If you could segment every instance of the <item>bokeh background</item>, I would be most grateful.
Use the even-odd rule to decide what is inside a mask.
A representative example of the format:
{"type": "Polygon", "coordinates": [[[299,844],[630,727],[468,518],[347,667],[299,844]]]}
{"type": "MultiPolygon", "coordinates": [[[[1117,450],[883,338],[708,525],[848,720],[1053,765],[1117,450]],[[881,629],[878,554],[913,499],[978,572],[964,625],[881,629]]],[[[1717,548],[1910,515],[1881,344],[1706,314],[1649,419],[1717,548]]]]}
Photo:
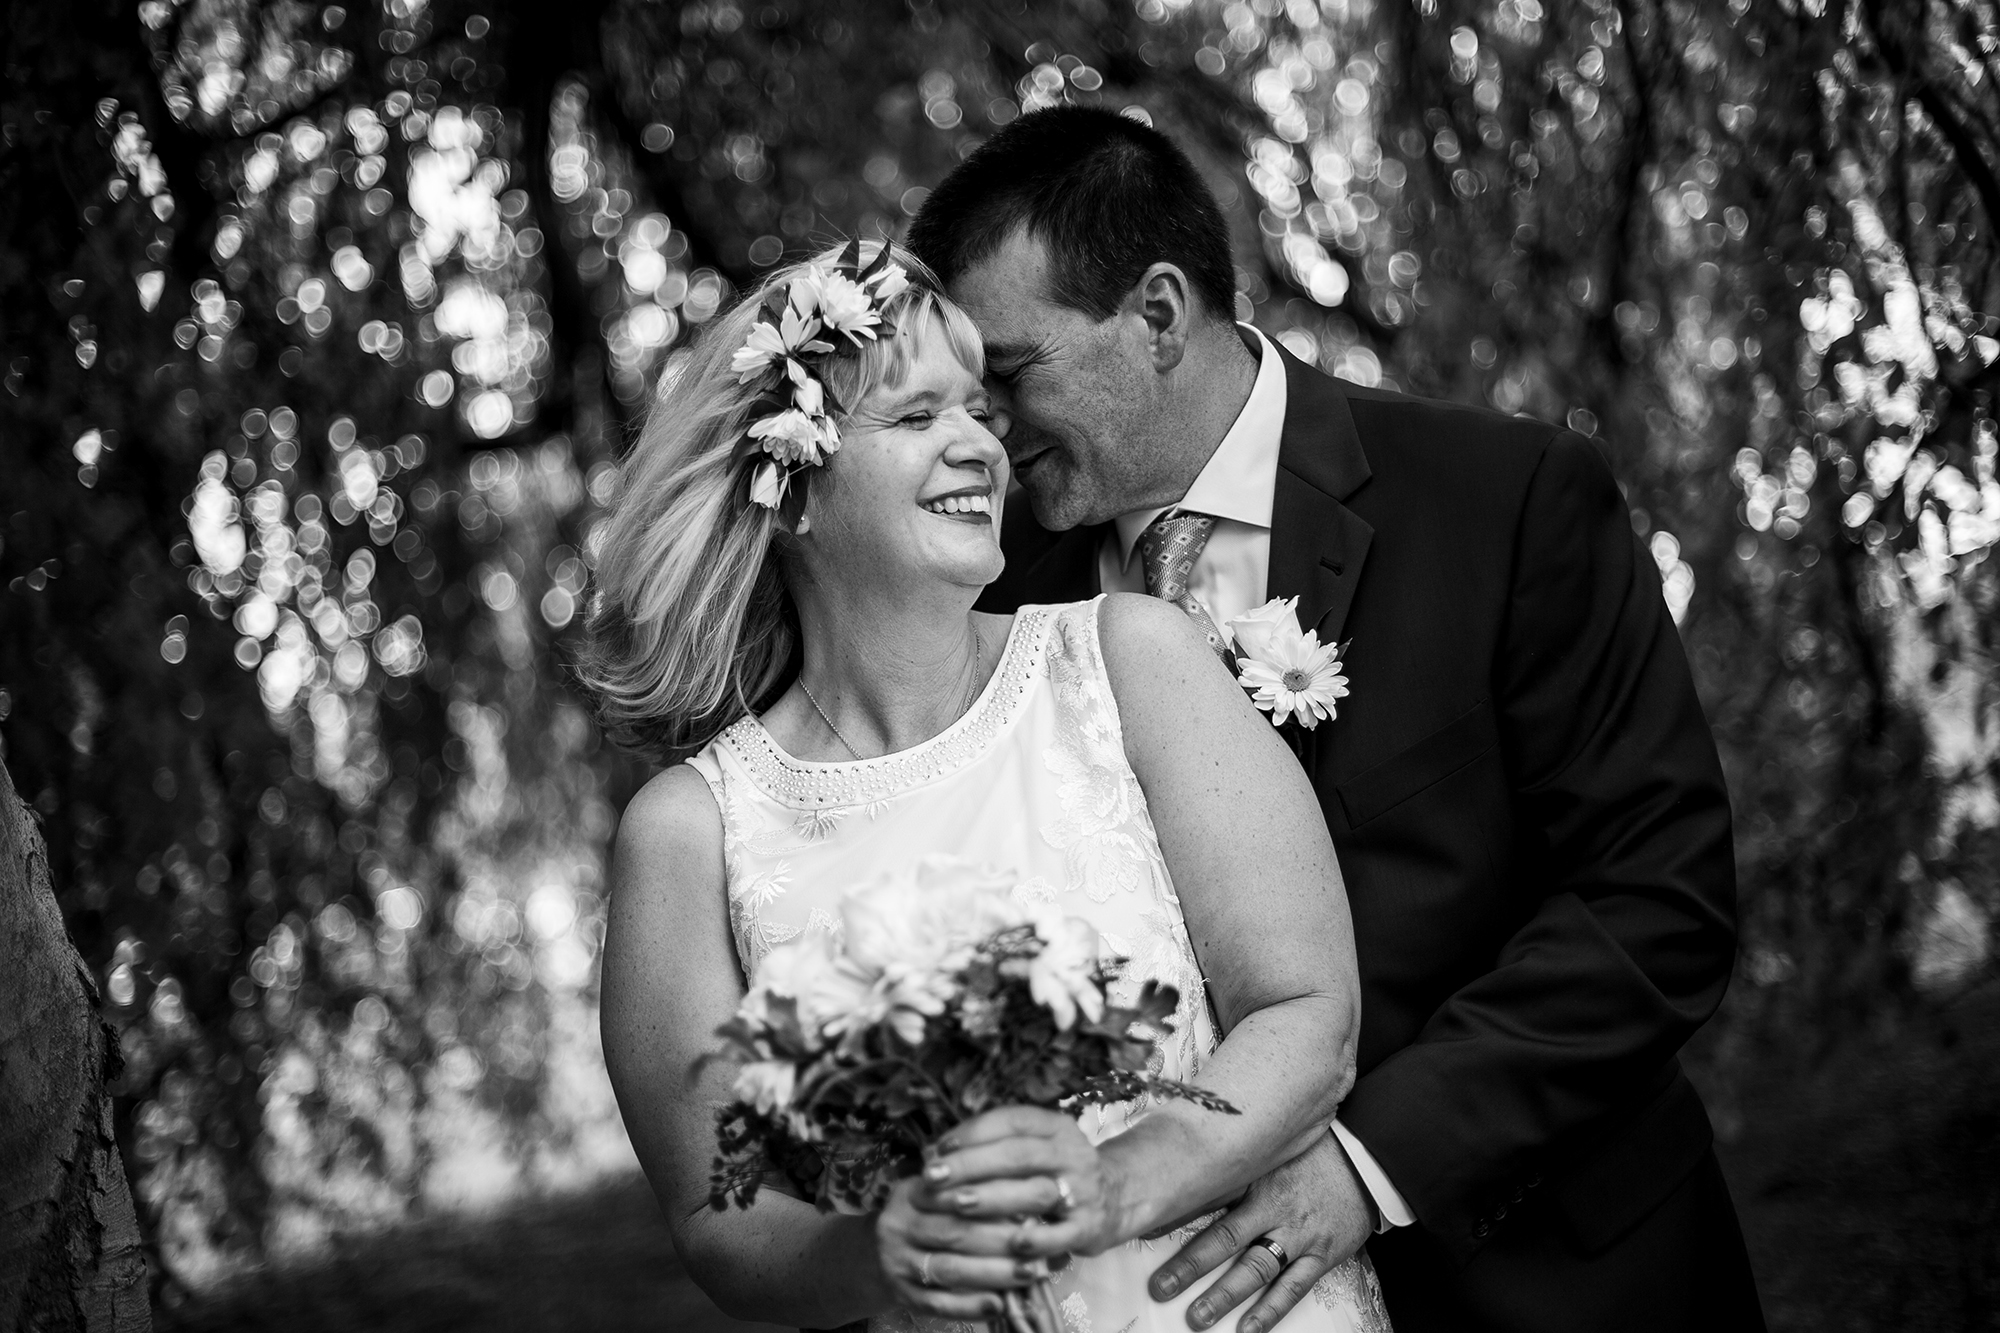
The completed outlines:
{"type": "Polygon", "coordinates": [[[1991,0],[583,0],[561,5],[480,0],[10,0],[0,48],[0,754],[43,823],[64,908],[121,1036],[116,1127],[151,1242],[162,1326],[212,1328],[724,1328],[680,1274],[618,1124],[596,1045],[594,994],[608,834],[644,770],[606,748],[566,675],[593,562],[593,523],[663,368],[758,272],[840,234],[896,235],[944,171],[1016,115],[1063,100],[1125,108],[1174,135],[1201,163],[1235,227],[1240,313],[1338,376],[1560,421],[1602,442],[1660,571],[1723,753],[1736,808],[1744,948],[1725,1009],[1691,1047],[1776,1329],[2000,1327],[2000,991],[1991,961],[2000,815],[1992,546],[1999,540],[2000,16],[1991,0]]]}

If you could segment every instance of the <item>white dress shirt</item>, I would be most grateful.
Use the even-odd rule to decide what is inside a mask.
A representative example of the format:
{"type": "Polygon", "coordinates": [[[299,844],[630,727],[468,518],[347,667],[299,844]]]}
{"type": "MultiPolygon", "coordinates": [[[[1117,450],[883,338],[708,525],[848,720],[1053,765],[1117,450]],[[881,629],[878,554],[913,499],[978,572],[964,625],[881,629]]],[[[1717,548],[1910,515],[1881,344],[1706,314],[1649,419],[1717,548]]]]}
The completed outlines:
{"type": "MultiPolygon", "coordinates": [[[[1251,393],[1237,418],[1186,494],[1173,508],[1209,514],[1218,520],[1191,573],[1189,592],[1206,609],[1217,627],[1263,603],[1267,597],[1271,516],[1287,395],[1284,364],[1260,331],[1245,325],[1262,346],[1261,364],[1251,393]]],[[[1143,564],[1136,554],[1142,532],[1168,511],[1161,508],[1128,513],[1115,519],[1099,553],[1100,586],[1106,591],[1146,593],[1143,564]]]]}
{"type": "MultiPolygon", "coordinates": [[[[1260,347],[1259,369],[1249,399],[1187,493],[1171,508],[1209,514],[1218,520],[1191,573],[1188,592],[1201,603],[1217,626],[1262,604],[1272,595],[1268,588],[1272,512],[1287,398],[1286,373],[1282,358],[1259,329],[1239,325],[1260,347]]],[[[1145,593],[1143,563],[1135,557],[1140,535],[1168,509],[1151,509],[1118,516],[1098,552],[1102,590],[1145,593]]],[[[1338,1120],[1331,1127],[1377,1207],[1381,1230],[1414,1223],[1414,1215],[1370,1151],[1338,1120]]]]}

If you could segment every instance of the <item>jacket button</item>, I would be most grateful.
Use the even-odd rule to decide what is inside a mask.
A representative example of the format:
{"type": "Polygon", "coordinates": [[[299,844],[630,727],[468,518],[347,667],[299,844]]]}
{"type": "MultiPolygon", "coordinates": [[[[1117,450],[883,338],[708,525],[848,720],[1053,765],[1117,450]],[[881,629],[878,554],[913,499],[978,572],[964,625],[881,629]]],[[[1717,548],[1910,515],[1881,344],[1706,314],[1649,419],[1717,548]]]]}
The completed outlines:
{"type": "Polygon", "coordinates": [[[1503,1220],[1507,1216],[1508,1208],[1506,1204],[1501,1204],[1494,1210],[1493,1217],[1495,1221],[1503,1220]]]}
{"type": "Polygon", "coordinates": [[[1490,1233],[1491,1227],[1486,1221],[1482,1220],[1473,1228],[1473,1235],[1475,1239],[1485,1239],[1490,1233]]]}
{"type": "Polygon", "coordinates": [[[1515,1204],[1521,1203],[1526,1198],[1526,1186],[1516,1189],[1512,1197],[1511,1202],[1515,1204]]]}

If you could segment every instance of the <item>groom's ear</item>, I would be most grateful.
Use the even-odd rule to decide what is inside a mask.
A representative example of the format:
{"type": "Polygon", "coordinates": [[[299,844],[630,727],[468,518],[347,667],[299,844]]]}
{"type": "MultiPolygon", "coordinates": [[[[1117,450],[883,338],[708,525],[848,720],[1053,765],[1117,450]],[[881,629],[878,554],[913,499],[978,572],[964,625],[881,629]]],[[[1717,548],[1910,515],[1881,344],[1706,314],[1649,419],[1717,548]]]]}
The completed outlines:
{"type": "Polygon", "coordinates": [[[1186,352],[1196,312],[1191,287],[1183,269],[1169,262],[1157,262],[1146,269],[1128,295],[1127,304],[1145,323],[1148,349],[1155,371],[1162,373],[1177,368],[1186,352]]]}

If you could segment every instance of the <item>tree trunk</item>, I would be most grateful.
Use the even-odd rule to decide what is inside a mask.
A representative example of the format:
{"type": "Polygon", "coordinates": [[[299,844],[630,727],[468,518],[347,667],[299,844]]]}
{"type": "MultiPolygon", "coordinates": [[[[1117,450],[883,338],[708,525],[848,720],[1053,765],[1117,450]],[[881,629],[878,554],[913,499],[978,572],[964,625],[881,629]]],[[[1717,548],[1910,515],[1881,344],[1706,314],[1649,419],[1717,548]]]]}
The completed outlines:
{"type": "Polygon", "coordinates": [[[67,934],[50,882],[48,856],[38,829],[0,765],[0,1329],[53,1333],[143,1333],[151,1328],[147,1269],[128,1185],[112,1131],[108,1083],[118,1056],[112,1032],[97,1016],[97,986],[67,934]]]}

